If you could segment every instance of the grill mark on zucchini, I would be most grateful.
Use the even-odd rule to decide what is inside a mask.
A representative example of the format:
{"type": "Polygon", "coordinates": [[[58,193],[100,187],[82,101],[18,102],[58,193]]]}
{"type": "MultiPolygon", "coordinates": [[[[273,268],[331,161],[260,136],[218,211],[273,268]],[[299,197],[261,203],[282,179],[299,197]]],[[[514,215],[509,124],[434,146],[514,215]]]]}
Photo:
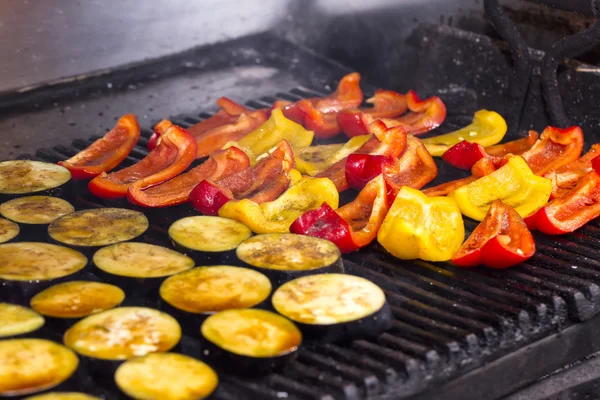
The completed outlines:
{"type": "Polygon", "coordinates": [[[174,242],[190,250],[209,252],[222,252],[235,249],[241,242],[252,235],[251,230],[243,224],[239,222],[225,218],[212,216],[195,216],[183,218],[174,222],[169,229],[169,235],[174,242]]]}
{"type": "Polygon", "coordinates": [[[69,170],[59,165],[35,161],[25,160],[12,160],[8,161],[0,162],[0,194],[22,194],[38,192],[54,188],[62,185],[70,180],[71,176],[69,170]]]}
{"type": "Polygon", "coordinates": [[[87,258],[82,254],[72,249],[52,244],[37,242],[20,242],[16,243],[6,243],[0,245],[0,279],[20,281],[41,280],[49,280],[59,278],[70,275],[84,268],[87,263],[87,258]]]}
{"type": "Polygon", "coordinates": [[[44,325],[45,321],[43,317],[31,309],[14,304],[0,302],[0,338],[4,338],[14,336],[25,334],[36,331],[44,325]]]}
{"type": "Polygon", "coordinates": [[[0,205],[0,214],[6,218],[19,223],[30,224],[48,224],[58,218],[71,213],[75,211],[74,207],[68,202],[59,198],[47,196],[28,196],[10,200],[0,205]]]}
{"type": "Polygon", "coordinates": [[[19,226],[15,223],[4,218],[0,218],[0,244],[7,242],[13,239],[19,234],[20,230],[19,226]]]}
{"type": "Polygon", "coordinates": [[[216,390],[218,383],[218,378],[213,369],[204,363],[188,356],[174,353],[153,354],[127,361],[118,368],[115,374],[115,381],[118,387],[126,394],[135,399],[203,400],[216,390]]]}
{"type": "Polygon", "coordinates": [[[117,306],[125,299],[125,293],[118,287],[104,283],[83,281],[71,281],[52,286],[40,292],[33,297],[30,302],[31,307],[42,315],[59,318],[78,318],[85,317],[117,306]]]}

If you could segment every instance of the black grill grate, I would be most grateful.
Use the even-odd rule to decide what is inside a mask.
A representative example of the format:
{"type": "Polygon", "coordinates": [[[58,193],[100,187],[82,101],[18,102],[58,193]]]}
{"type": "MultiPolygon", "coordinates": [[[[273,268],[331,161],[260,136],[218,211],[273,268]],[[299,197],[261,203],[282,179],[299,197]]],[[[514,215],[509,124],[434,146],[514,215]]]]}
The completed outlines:
{"type": "MultiPolygon", "coordinates": [[[[393,328],[376,339],[341,344],[311,345],[300,352],[299,359],[281,374],[269,376],[256,382],[223,375],[219,398],[327,399],[400,398],[419,392],[427,387],[464,373],[536,340],[561,330],[574,322],[589,320],[598,313],[600,304],[600,255],[596,246],[600,237],[600,224],[594,222],[567,238],[550,238],[537,235],[538,253],[523,266],[505,271],[456,269],[449,264],[401,261],[385,254],[377,244],[345,257],[347,272],[366,277],[381,286],[385,291],[394,316],[393,328]]],[[[143,209],[152,224],[146,239],[155,244],[168,245],[167,229],[170,223],[183,216],[195,213],[188,205],[158,210],[143,209]]],[[[20,157],[55,162],[70,157],[98,138],[94,137],[87,141],[75,140],[70,148],[62,146],[40,150],[33,156],[27,155],[20,157]]],[[[68,198],[77,209],[107,206],[134,207],[125,201],[107,201],[95,198],[83,191],[74,191],[68,198]]],[[[258,108],[267,107],[276,99],[297,100],[304,97],[324,94],[304,88],[248,102],[249,107],[258,108]]],[[[139,144],[120,167],[131,165],[147,155],[146,145],[150,132],[145,130],[139,144]]],[[[211,115],[206,113],[176,117],[172,121],[186,128],[211,115]]],[[[183,350],[201,357],[198,339],[185,336],[183,350]]],[[[476,226],[475,222],[467,221],[467,234],[476,226]]],[[[132,299],[140,305],[145,299],[132,299]]]]}

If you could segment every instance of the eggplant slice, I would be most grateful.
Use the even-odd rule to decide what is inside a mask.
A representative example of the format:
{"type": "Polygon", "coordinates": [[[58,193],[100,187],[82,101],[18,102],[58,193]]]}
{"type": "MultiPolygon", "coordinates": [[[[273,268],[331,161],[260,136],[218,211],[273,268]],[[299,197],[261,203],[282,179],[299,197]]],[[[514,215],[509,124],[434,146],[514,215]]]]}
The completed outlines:
{"type": "Polygon", "coordinates": [[[13,199],[3,203],[0,206],[0,214],[4,217],[15,222],[23,224],[48,224],[58,218],[71,213],[75,211],[74,207],[67,201],[56,197],[46,196],[27,196],[13,199]]]}
{"type": "Polygon", "coordinates": [[[29,308],[14,304],[8,303],[0,303],[0,338],[4,338],[27,334],[35,331],[39,329],[44,325],[45,321],[44,317],[29,308]]]}
{"type": "Polygon", "coordinates": [[[71,174],[69,170],[60,165],[28,160],[12,160],[8,161],[0,162],[0,194],[9,195],[19,195],[40,192],[58,187],[68,182],[71,178],[71,174]]]}
{"type": "Polygon", "coordinates": [[[110,284],[88,281],[71,281],[55,285],[44,290],[35,295],[30,301],[30,305],[34,310],[43,315],[56,318],[82,318],[103,311],[113,308],[121,304],[125,297],[125,293],[119,288],[110,284]]]}
{"type": "Polygon", "coordinates": [[[245,265],[263,272],[273,280],[275,286],[300,276],[322,273],[335,273],[344,271],[340,252],[337,246],[329,241],[314,237],[288,233],[279,233],[254,236],[246,240],[239,245],[236,251],[237,256],[245,265]]]}
{"type": "Polygon", "coordinates": [[[321,274],[298,278],[283,285],[276,290],[272,298],[272,302],[276,311],[295,322],[301,329],[305,337],[325,341],[335,341],[345,339],[353,339],[377,335],[388,329],[391,324],[391,312],[383,290],[369,280],[357,276],[341,274],[321,274]]]}
{"type": "Polygon", "coordinates": [[[100,398],[82,393],[74,392],[51,392],[49,393],[28,397],[24,400],[101,400],[100,398]]]}
{"type": "Polygon", "coordinates": [[[20,231],[19,225],[13,222],[3,218],[0,218],[0,244],[5,243],[17,237],[20,231]]]}
{"type": "Polygon", "coordinates": [[[73,274],[86,266],[87,262],[87,258],[82,254],[74,250],[69,248],[51,244],[39,242],[16,242],[10,243],[0,244],[0,279],[12,281],[46,281],[64,277],[73,274]]]}
{"type": "Polygon", "coordinates": [[[147,219],[143,213],[123,208],[100,208],[78,211],[55,220],[48,226],[48,233],[53,240],[67,245],[87,248],[104,246],[135,239],[144,233],[148,228],[149,224],[147,219]]]}
{"type": "Polygon", "coordinates": [[[7,396],[25,395],[39,392],[56,386],[67,380],[77,369],[79,361],[74,352],[59,344],[44,339],[11,339],[0,341],[0,389],[0,397],[7,396]]]}
{"type": "Polygon", "coordinates": [[[173,275],[190,269],[194,267],[194,261],[190,258],[173,250],[163,247],[145,243],[131,242],[116,244],[102,248],[95,253],[93,257],[93,261],[97,268],[109,274],[131,278],[160,278],[173,275]]]}
{"type": "Polygon", "coordinates": [[[271,284],[268,278],[259,272],[250,269],[232,266],[210,266],[208,267],[198,267],[171,277],[164,281],[160,288],[160,296],[168,304],[178,309],[189,313],[198,314],[212,313],[228,309],[251,308],[265,301],[271,293],[271,284]]]}
{"type": "Polygon", "coordinates": [[[156,352],[167,352],[177,345],[181,337],[181,329],[179,324],[174,318],[167,314],[154,309],[139,307],[121,307],[92,315],[78,322],[66,331],[63,340],[66,345],[82,355],[91,358],[105,360],[123,360],[156,352]]]}
{"type": "Polygon", "coordinates": [[[224,218],[212,216],[194,216],[181,219],[173,223],[169,229],[169,235],[176,245],[188,250],[206,252],[222,252],[233,250],[243,241],[250,237],[252,233],[250,229],[240,222],[224,218]]]}
{"type": "Polygon", "coordinates": [[[205,320],[201,327],[201,332],[206,342],[203,354],[211,363],[230,372],[246,375],[259,375],[279,370],[295,358],[302,341],[302,334],[295,324],[287,319],[270,311],[254,309],[237,309],[223,311],[212,315],[205,320]]]}
{"type": "Polygon", "coordinates": [[[213,393],[218,385],[218,377],[214,370],[204,363],[188,356],[174,353],[165,353],[163,354],[151,354],[125,362],[116,370],[115,381],[120,390],[133,399],[142,400],[162,399],[181,400],[198,400],[205,399],[213,393]]]}

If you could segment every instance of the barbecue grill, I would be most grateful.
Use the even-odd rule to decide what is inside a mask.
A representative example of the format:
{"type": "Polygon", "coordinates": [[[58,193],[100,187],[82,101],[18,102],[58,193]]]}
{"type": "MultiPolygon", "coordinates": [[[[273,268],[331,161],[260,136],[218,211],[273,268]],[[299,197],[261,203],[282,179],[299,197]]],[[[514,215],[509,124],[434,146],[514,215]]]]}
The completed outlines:
{"type": "MultiPolygon", "coordinates": [[[[71,79],[52,80],[17,89],[5,87],[0,99],[0,130],[6,143],[0,157],[59,162],[82,150],[112,126],[119,115],[134,111],[144,127],[141,141],[120,167],[129,166],[147,155],[146,145],[154,122],[170,115],[173,122],[186,128],[210,116],[214,109],[210,104],[222,94],[244,102],[249,108],[268,108],[276,99],[295,100],[328,94],[342,75],[354,70],[362,73],[366,98],[379,86],[404,92],[414,88],[420,95],[439,95],[447,106],[449,116],[437,133],[451,131],[469,123],[474,111],[483,108],[497,111],[507,119],[509,140],[524,135],[528,129],[542,130],[548,124],[559,126],[580,125],[585,132],[586,148],[600,140],[600,80],[596,45],[600,40],[600,1],[548,0],[533,2],[464,1],[378,2],[371,8],[359,9],[358,2],[294,1],[284,21],[265,31],[198,47],[187,51],[71,79]],[[345,7],[356,12],[335,13],[345,7]],[[452,12],[444,9],[455,2],[452,12]]],[[[569,236],[553,237],[535,234],[538,253],[523,265],[508,270],[462,269],[443,263],[397,260],[377,245],[344,256],[345,271],[370,279],[384,289],[394,317],[392,328],[377,338],[332,344],[309,344],[299,352],[299,357],[285,371],[258,379],[238,378],[234,373],[221,374],[217,399],[239,399],[498,399],[600,350],[600,222],[594,221],[569,236]]],[[[151,226],[144,238],[146,242],[170,247],[167,229],[174,220],[197,213],[185,205],[163,209],[138,209],[146,214],[151,226]]],[[[77,390],[115,400],[121,396],[113,383],[83,368],[60,389],[77,390]]],[[[101,200],[81,189],[61,194],[78,209],[105,207],[136,208],[124,200],[101,200]]],[[[184,335],[180,351],[201,357],[199,337],[184,335]]],[[[438,161],[439,176],[432,184],[460,176],[457,172],[438,161]]],[[[127,297],[128,305],[153,305],[151,296],[127,297]]],[[[595,391],[589,383],[573,393],[574,397],[595,391]]],[[[43,332],[48,338],[60,340],[60,329],[43,332]]],[[[468,234],[477,225],[472,221],[466,223],[468,234]]],[[[221,18],[224,11],[215,6],[215,15],[221,18]]]]}

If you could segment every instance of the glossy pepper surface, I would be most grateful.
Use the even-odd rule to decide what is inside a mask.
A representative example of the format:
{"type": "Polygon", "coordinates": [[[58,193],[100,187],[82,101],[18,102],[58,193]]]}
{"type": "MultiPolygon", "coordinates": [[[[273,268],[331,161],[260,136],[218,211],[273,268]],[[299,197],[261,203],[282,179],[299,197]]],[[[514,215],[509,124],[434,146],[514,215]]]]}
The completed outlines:
{"type": "Polygon", "coordinates": [[[391,254],[402,259],[420,259],[430,261],[449,261],[463,243],[464,237],[464,227],[461,212],[453,199],[448,197],[429,197],[418,190],[407,187],[403,187],[398,193],[380,229],[377,237],[380,244],[391,254]]]}
{"type": "Polygon", "coordinates": [[[67,160],[57,163],[70,170],[72,178],[77,180],[90,179],[104,172],[109,172],[120,164],[129,154],[138,142],[140,135],[140,128],[136,117],[132,114],[127,114],[120,118],[115,127],[111,130],[103,137],[97,140],[88,147],[67,160]]]}
{"type": "Polygon", "coordinates": [[[453,166],[460,169],[471,170],[477,161],[487,156],[484,147],[477,143],[472,143],[465,140],[456,144],[443,153],[442,158],[444,161],[453,166]]]}
{"type": "Polygon", "coordinates": [[[453,191],[449,194],[456,202],[464,215],[479,221],[484,219],[493,201],[501,200],[507,205],[513,208],[523,217],[528,215],[545,205],[548,201],[552,188],[551,180],[534,175],[525,161],[519,156],[514,156],[509,158],[506,164],[495,171],[453,191]]]}
{"type": "Polygon", "coordinates": [[[330,167],[337,162],[345,158],[356,151],[366,143],[370,139],[370,135],[362,135],[351,138],[348,142],[341,144],[330,144],[313,146],[301,148],[295,151],[296,169],[302,173],[307,175],[314,176],[330,167]]]}
{"type": "Polygon", "coordinates": [[[157,147],[153,150],[143,159],[131,166],[110,174],[102,173],[88,183],[88,188],[92,194],[102,198],[121,198],[127,195],[129,187],[133,184],[140,190],[162,183],[176,176],[185,170],[193,161],[196,157],[196,141],[187,131],[180,127],[171,125],[159,139],[157,147]]]}
{"type": "Polygon", "coordinates": [[[539,135],[536,131],[530,130],[526,137],[508,142],[485,147],[485,151],[488,156],[497,157],[503,157],[509,154],[516,155],[520,155],[531,148],[538,140],[539,135]]]}
{"type": "Polygon", "coordinates": [[[289,232],[291,224],[306,211],[318,208],[324,203],[333,208],[338,208],[339,195],[332,181],[326,178],[318,178],[304,177],[292,185],[275,200],[260,204],[248,199],[244,199],[237,201],[229,201],[219,209],[219,216],[236,220],[243,223],[254,232],[260,234],[289,232]]]}
{"type": "Polygon", "coordinates": [[[593,170],[592,160],[600,154],[600,144],[594,144],[588,152],[576,160],[548,172],[544,176],[552,181],[553,187],[551,198],[553,199],[564,196],[574,188],[583,177],[593,170]]]}
{"type": "Polygon", "coordinates": [[[384,164],[382,169],[387,184],[391,191],[395,194],[405,186],[415,189],[420,189],[435,178],[437,176],[438,170],[434,160],[422,142],[417,138],[411,135],[407,135],[407,143],[406,150],[402,156],[391,163],[384,164]]]}
{"type": "Polygon", "coordinates": [[[507,206],[498,199],[492,203],[486,216],[452,258],[452,263],[458,266],[467,267],[482,265],[492,268],[506,268],[523,262],[535,254],[535,243],[532,235],[522,218],[515,210],[507,206]]]}
{"type": "Polygon", "coordinates": [[[361,191],[355,200],[336,210],[326,203],[317,209],[305,212],[291,224],[290,231],[293,233],[309,235],[329,240],[336,244],[343,253],[355,251],[369,244],[375,239],[389,208],[386,184],[381,174],[370,181],[361,191]]]}
{"type": "Polygon", "coordinates": [[[533,172],[537,175],[543,175],[552,170],[560,167],[574,161],[580,157],[584,143],[582,130],[578,127],[572,127],[563,129],[552,127],[546,127],[542,133],[538,141],[528,150],[521,155],[533,172]]]}
{"type": "Polygon", "coordinates": [[[433,156],[441,156],[451,147],[463,141],[467,141],[473,143],[477,143],[484,147],[495,145],[501,141],[506,133],[507,129],[507,124],[501,115],[493,111],[483,110],[479,110],[474,115],[472,123],[456,131],[433,137],[423,139],[423,142],[429,151],[433,156]]]}

